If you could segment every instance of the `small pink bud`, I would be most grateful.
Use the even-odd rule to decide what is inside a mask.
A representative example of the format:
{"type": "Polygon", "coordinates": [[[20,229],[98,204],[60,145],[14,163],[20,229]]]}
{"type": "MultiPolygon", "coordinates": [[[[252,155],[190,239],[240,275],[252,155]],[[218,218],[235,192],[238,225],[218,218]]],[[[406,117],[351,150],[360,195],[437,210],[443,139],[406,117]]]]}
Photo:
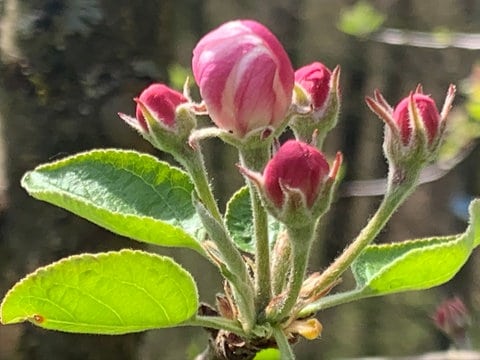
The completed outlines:
{"type": "Polygon", "coordinates": [[[267,164],[263,174],[265,190],[267,195],[274,204],[280,208],[283,204],[285,199],[284,188],[297,189],[305,196],[306,204],[309,208],[313,205],[322,187],[329,175],[329,165],[324,156],[318,149],[305,143],[294,140],[290,140],[281,146],[279,150],[267,164]]]}
{"type": "Polygon", "coordinates": [[[142,129],[148,131],[147,121],[144,115],[144,111],[148,111],[153,118],[162,123],[169,128],[173,128],[175,124],[176,109],[179,105],[188,101],[182,94],[162,84],[152,84],[144,90],[136,100],[137,101],[136,116],[138,122],[142,129]]]}
{"type": "Polygon", "coordinates": [[[441,117],[435,103],[432,98],[421,93],[416,93],[401,100],[395,108],[393,114],[393,118],[399,128],[402,142],[405,146],[409,144],[412,132],[413,120],[410,116],[409,106],[410,98],[412,98],[418,112],[420,118],[424,125],[429,143],[432,143],[438,133],[439,126],[441,117]]]}
{"type": "Polygon", "coordinates": [[[195,80],[199,86],[201,95],[206,105],[209,114],[215,124],[220,128],[231,132],[238,137],[243,137],[250,131],[268,126],[277,127],[282,123],[291,104],[292,94],[294,83],[294,72],[290,61],[286,52],[276,37],[265,27],[257,22],[249,20],[239,20],[225,23],[202,38],[193,51],[192,67],[195,80]]]}
{"type": "Polygon", "coordinates": [[[435,325],[446,334],[453,339],[457,338],[459,336],[464,336],[466,331],[470,324],[470,318],[469,313],[461,299],[456,297],[443,301],[437,308],[433,318],[435,325]]]}
{"type": "Polygon", "coordinates": [[[310,96],[314,110],[322,108],[327,100],[330,90],[330,85],[331,71],[326,66],[319,62],[315,62],[298,69],[295,73],[295,80],[310,96]]]}

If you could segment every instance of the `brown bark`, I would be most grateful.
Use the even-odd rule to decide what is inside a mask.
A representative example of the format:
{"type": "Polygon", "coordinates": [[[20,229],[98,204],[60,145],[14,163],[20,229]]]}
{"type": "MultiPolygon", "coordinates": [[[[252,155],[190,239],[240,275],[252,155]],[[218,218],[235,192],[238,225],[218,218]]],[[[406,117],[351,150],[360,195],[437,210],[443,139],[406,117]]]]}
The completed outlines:
{"type": "MultiPolygon", "coordinates": [[[[119,238],[73,215],[29,197],[19,185],[23,173],[39,164],[87,149],[110,146],[135,146],[131,139],[138,139],[116,116],[117,110],[132,111],[131,98],[153,77],[166,80],[165,70],[172,57],[172,22],[171,1],[150,1],[122,2],[107,0],[46,0],[33,2],[25,0],[7,0],[0,12],[2,26],[0,76],[0,106],[6,163],[7,200],[2,201],[0,281],[1,294],[27,273],[64,256],[87,251],[94,252],[122,247],[140,245],[119,238]]],[[[0,334],[0,359],[135,359],[140,338],[138,334],[113,337],[69,334],[47,331],[26,324],[2,328],[0,334]]]]}

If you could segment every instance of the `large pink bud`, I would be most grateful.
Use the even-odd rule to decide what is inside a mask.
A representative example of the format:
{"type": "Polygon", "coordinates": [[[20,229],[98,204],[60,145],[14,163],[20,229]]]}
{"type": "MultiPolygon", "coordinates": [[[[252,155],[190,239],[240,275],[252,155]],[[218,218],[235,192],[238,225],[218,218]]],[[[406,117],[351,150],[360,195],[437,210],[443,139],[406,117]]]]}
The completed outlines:
{"type": "Polygon", "coordinates": [[[330,90],[330,85],[331,71],[326,66],[319,62],[315,62],[295,70],[295,80],[310,96],[314,110],[322,108],[327,100],[330,90]]]}
{"type": "Polygon", "coordinates": [[[137,101],[136,116],[138,123],[143,130],[147,131],[148,129],[144,113],[146,107],[153,118],[167,127],[172,128],[175,126],[176,116],[176,109],[179,105],[188,101],[182,94],[162,84],[157,83],[151,85],[144,90],[136,100],[137,101]]]}
{"type": "Polygon", "coordinates": [[[202,38],[193,51],[193,58],[192,63],[193,73],[210,116],[215,124],[222,129],[233,132],[237,137],[243,137],[250,131],[268,126],[276,127],[282,123],[291,104],[292,94],[294,83],[294,71],[288,56],[286,52],[276,37],[265,27],[259,23],[249,20],[239,20],[225,23],[202,38]]]}
{"type": "MultiPolygon", "coordinates": [[[[421,93],[416,93],[412,95],[413,102],[417,110],[426,132],[429,143],[432,143],[438,133],[441,117],[435,103],[432,98],[421,93]]],[[[402,142],[405,146],[409,144],[412,132],[413,123],[410,115],[409,108],[410,96],[400,101],[393,111],[393,118],[399,128],[402,142]]]]}
{"type": "Polygon", "coordinates": [[[264,184],[266,194],[275,205],[280,208],[283,204],[285,199],[285,189],[297,189],[304,195],[307,207],[311,207],[314,203],[329,175],[329,165],[324,156],[318,149],[305,143],[294,140],[289,140],[281,146],[279,150],[267,164],[263,174],[264,184]]]}

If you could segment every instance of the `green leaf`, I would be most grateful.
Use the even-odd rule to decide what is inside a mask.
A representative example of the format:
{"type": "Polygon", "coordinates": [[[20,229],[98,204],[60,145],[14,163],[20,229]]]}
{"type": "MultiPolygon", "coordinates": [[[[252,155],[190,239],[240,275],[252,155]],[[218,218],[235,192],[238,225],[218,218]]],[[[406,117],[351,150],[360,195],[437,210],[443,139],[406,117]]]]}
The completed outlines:
{"type": "Polygon", "coordinates": [[[338,29],[343,32],[350,35],[362,37],[368,35],[377,30],[381,27],[385,20],[385,15],[377,10],[367,1],[358,1],[355,5],[345,8],[341,11],[340,18],[337,24],[338,29]]]}
{"type": "Polygon", "coordinates": [[[357,283],[357,289],[361,290],[363,294],[379,295],[404,291],[430,288],[446,282],[452,278],[466,262],[472,251],[480,242],[480,199],[472,201],[470,208],[470,224],[465,233],[457,235],[413,240],[398,243],[377,245],[371,245],[358,257],[351,267],[357,283]]]}
{"type": "MultiPolygon", "coordinates": [[[[227,228],[229,229],[230,233],[238,248],[246,252],[253,254],[255,253],[255,242],[252,216],[253,218],[249,190],[246,186],[239,189],[232,197],[227,204],[226,214],[225,215],[227,228]]],[[[281,226],[273,217],[269,216],[269,241],[272,246],[275,241],[281,226]]]]}
{"type": "Polygon", "coordinates": [[[198,305],[198,296],[195,283],[190,274],[170,258],[140,251],[124,250],[117,252],[111,252],[96,254],[85,254],[72,256],[37,270],[16,284],[6,295],[0,307],[0,319],[3,324],[12,324],[28,320],[40,327],[68,332],[104,334],[120,334],[173,326],[191,318],[196,312],[198,305]]]}
{"type": "Polygon", "coordinates": [[[281,354],[279,350],[275,348],[270,348],[262,350],[255,355],[254,360],[280,360],[281,358],[281,354]]]}
{"type": "Polygon", "coordinates": [[[458,272],[468,259],[473,249],[480,244],[480,198],[472,201],[469,208],[470,218],[470,224],[464,233],[450,236],[426,238],[390,244],[374,245],[368,246],[360,256],[352,263],[351,268],[357,285],[355,289],[326,296],[306,306],[299,312],[299,316],[309,316],[317,311],[364,298],[406,291],[425,289],[440,285],[448,281],[458,272]]]}
{"type": "Polygon", "coordinates": [[[187,174],[180,170],[147,154],[142,154],[132,151],[110,149],[108,150],[96,150],[71,156],[61,160],[40,166],[24,175],[22,185],[33,197],[43,200],[68,210],[86,219],[115,233],[148,243],[165,246],[187,247],[203,252],[195,236],[200,236],[201,223],[192,204],[191,195],[194,188],[187,174]]]}

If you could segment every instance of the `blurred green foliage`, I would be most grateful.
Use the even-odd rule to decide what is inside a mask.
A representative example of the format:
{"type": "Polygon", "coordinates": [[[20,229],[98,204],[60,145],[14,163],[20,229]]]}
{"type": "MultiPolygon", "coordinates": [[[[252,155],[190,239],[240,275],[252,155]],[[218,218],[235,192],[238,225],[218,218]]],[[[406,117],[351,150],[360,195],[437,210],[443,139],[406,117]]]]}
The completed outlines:
{"type": "Polygon", "coordinates": [[[340,13],[340,17],[337,23],[337,28],[341,31],[347,34],[361,37],[366,36],[379,29],[385,21],[386,16],[377,10],[367,1],[359,1],[352,6],[344,8],[340,13]]]}

